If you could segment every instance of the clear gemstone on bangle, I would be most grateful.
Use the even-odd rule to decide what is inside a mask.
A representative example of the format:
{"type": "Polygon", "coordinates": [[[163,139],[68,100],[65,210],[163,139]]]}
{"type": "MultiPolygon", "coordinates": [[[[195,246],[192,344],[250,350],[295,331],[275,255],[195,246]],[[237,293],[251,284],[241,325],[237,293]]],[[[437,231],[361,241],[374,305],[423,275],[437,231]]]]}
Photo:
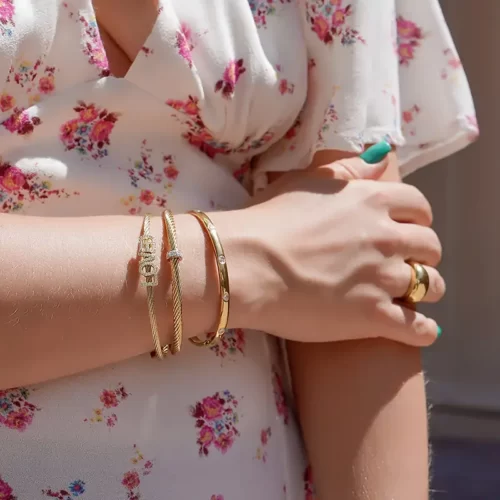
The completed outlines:
{"type": "Polygon", "coordinates": [[[226,291],[225,291],[222,297],[222,298],[224,302],[228,302],[230,297],[228,292],[226,291]]]}
{"type": "Polygon", "coordinates": [[[223,265],[226,263],[226,260],[224,255],[220,255],[218,259],[219,263],[223,265]]]}
{"type": "Polygon", "coordinates": [[[166,253],[167,260],[177,259],[181,259],[181,261],[183,257],[181,251],[176,249],[175,250],[171,250],[166,253]]]}
{"type": "Polygon", "coordinates": [[[222,328],[218,330],[219,335],[224,335],[225,333],[225,329],[222,328]]]}

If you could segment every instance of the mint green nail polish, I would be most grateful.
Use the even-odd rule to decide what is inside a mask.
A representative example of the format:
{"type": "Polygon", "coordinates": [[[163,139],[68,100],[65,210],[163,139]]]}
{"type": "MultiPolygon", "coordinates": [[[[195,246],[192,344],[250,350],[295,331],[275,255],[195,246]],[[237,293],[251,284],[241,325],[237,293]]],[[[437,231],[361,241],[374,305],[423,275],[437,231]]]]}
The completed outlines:
{"type": "Polygon", "coordinates": [[[442,329],[438,324],[437,331],[437,338],[441,338],[440,337],[442,334],[442,329]]]}
{"type": "Polygon", "coordinates": [[[369,164],[375,164],[381,162],[387,155],[392,149],[390,145],[386,141],[382,141],[374,145],[369,148],[360,155],[360,158],[369,164]]]}

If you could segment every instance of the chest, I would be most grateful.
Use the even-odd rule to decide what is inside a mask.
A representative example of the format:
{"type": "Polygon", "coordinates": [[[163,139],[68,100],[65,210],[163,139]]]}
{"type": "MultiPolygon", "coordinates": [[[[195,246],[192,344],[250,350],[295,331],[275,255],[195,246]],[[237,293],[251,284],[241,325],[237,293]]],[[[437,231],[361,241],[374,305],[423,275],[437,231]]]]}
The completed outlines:
{"type": "Polygon", "coordinates": [[[106,54],[111,74],[118,77],[124,77],[128,71],[152,32],[158,19],[160,7],[157,0],[128,0],[124,1],[116,0],[94,0],[93,5],[99,32],[103,45],[103,49],[106,54]]]}

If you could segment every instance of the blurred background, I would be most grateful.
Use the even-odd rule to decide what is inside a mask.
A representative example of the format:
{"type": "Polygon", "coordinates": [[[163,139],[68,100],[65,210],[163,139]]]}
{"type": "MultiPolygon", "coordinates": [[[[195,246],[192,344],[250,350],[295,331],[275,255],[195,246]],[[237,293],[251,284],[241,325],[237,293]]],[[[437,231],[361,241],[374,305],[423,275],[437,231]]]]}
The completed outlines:
{"type": "Polygon", "coordinates": [[[434,453],[433,498],[437,500],[500,500],[500,278],[500,88],[500,0],[482,0],[474,2],[461,0],[440,0],[451,29],[474,95],[481,133],[480,141],[460,153],[408,177],[407,181],[416,185],[428,196],[434,209],[435,225],[444,245],[444,257],[441,269],[449,287],[444,302],[427,310],[443,328],[444,334],[438,343],[424,353],[431,410],[431,436],[434,453]]]}

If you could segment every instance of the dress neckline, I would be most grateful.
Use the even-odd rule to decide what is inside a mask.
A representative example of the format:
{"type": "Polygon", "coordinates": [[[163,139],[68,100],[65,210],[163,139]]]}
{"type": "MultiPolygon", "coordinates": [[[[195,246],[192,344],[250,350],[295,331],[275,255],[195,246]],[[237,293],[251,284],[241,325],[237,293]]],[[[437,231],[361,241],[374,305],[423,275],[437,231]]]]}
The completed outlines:
{"type": "Polygon", "coordinates": [[[124,75],[119,77],[111,74],[109,67],[109,59],[104,45],[100,27],[97,21],[96,11],[94,7],[93,0],[87,0],[89,11],[95,23],[95,31],[98,44],[102,47],[103,54],[105,58],[107,67],[109,74],[108,76],[104,76],[103,78],[111,78],[119,80],[125,80],[129,81],[130,77],[138,63],[138,61],[141,57],[142,48],[149,46],[159,26],[161,14],[163,10],[163,0],[158,0],[157,13],[156,19],[147,37],[142,43],[141,48],[131,63],[128,69],[124,75]]]}

